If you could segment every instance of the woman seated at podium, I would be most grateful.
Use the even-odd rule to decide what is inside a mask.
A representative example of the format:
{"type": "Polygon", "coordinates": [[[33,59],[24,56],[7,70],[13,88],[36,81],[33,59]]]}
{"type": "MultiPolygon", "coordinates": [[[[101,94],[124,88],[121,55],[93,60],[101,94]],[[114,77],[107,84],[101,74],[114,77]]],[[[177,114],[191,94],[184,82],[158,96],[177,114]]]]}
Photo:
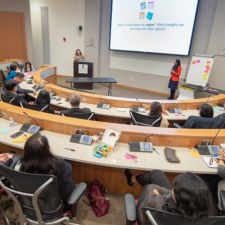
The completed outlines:
{"type": "Polygon", "coordinates": [[[165,128],[169,126],[169,122],[162,116],[163,110],[162,106],[160,102],[155,101],[155,103],[154,101],[151,105],[151,108],[149,114],[150,117],[162,117],[161,124],[160,122],[160,127],[164,127],[165,128]]]}
{"type": "Polygon", "coordinates": [[[76,49],[74,57],[74,62],[79,62],[81,60],[85,60],[85,58],[80,49],[76,49]]]}

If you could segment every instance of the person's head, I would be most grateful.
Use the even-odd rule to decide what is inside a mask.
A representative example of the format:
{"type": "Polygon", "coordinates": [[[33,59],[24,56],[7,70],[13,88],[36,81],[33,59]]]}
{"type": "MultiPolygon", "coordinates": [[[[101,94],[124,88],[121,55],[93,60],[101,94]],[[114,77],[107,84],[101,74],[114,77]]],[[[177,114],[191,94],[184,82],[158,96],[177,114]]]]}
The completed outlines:
{"type": "Polygon", "coordinates": [[[184,216],[186,220],[191,221],[199,220],[210,215],[213,215],[214,212],[212,197],[209,189],[205,182],[198,176],[189,172],[184,174],[178,175],[175,179],[173,186],[174,201],[177,206],[178,211],[184,216]]]}
{"type": "Polygon", "coordinates": [[[212,118],[214,113],[213,108],[211,105],[207,104],[202,104],[200,107],[199,114],[201,117],[210,118],[212,118]]]}
{"type": "Polygon", "coordinates": [[[80,49],[76,49],[76,53],[75,51],[76,56],[81,56],[82,54],[81,50],[80,49]]]}
{"type": "Polygon", "coordinates": [[[45,90],[41,90],[38,95],[37,99],[36,100],[36,104],[41,105],[49,105],[51,100],[49,92],[45,90]]]}
{"type": "Polygon", "coordinates": [[[79,107],[81,99],[79,95],[77,94],[72,94],[70,98],[70,103],[72,107],[79,107]]]}
{"type": "Polygon", "coordinates": [[[25,78],[24,73],[20,72],[17,72],[15,77],[14,78],[14,79],[18,85],[19,84],[22,83],[24,80],[24,76],[25,78]]]}
{"type": "Polygon", "coordinates": [[[155,101],[155,102],[152,103],[151,106],[149,115],[152,116],[161,117],[162,111],[162,106],[160,102],[155,101]]]}
{"type": "Polygon", "coordinates": [[[23,156],[21,160],[21,171],[27,172],[28,173],[53,174],[54,168],[54,161],[55,157],[53,155],[50,151],[50,147],[48,141],[46,137],[41,135],[42,134],[36,134],[32,136],[25,143],[23,156]]]}
{"type": "Polygon", "coordinates": [[[19,68],[19,66],[17,62],[12,62],[14,63],[10,64],[10,71],[17,71],[19,68]]]}
{"type": "Polygon", "coordinates": [[[182,66],[181,65],[180,59],[176,59],[174,65],[178,67],[178,66],[182,66]]]}
{"type": "Polygon", "coordinates": [[[13,80],[9,80],[5,82],[5,87],[6,91],[8,91],[16,93],[17,89],[17,82],[16,81],[12,79],[13,80]]]}
{"type": "Polygon", "coordinates": [[[24,68],[25,72],[29,72],[32,71],[32,66],[31,62],[27,61],[28,62],[25,62],[24,68]]]}

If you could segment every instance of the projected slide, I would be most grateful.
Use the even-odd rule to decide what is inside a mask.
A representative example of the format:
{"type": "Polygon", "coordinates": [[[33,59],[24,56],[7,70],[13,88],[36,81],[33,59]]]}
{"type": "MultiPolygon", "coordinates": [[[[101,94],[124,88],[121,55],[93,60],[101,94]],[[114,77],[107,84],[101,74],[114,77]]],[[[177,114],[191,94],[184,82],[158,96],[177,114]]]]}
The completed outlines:
{"type": "Polygon", "coordinates": [[[198,0],[120,0],[113,0],[112,7],[111,29],[110,46],[110,50],[118,50],[131,51],[146,52],[168,54],[188,55],[190,47],[195,20],[198,2],[198,0]]]}

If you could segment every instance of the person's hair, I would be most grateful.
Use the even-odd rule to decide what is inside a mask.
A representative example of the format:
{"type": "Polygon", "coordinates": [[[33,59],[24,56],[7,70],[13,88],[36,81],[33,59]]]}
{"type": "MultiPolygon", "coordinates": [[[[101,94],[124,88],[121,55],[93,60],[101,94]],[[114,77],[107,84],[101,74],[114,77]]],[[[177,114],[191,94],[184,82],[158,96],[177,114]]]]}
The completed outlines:
{"type": "Polygon", "coordinates": [[[14,63],[10,64],[10,71],[16,71],[16,70],[18,67],[19,66],[17,62],[12,62],[14,63]]]}
{"type": "Polygon", "coordinates": [[[181,64],[180,59],[176,59],[175,62],[174,67],[173,65],[173,70],[176,70],[179,66],[180,68],[181,64]]]}
{"type": "Polygon", "coordinates": [[[15,78],[21,78],[21,79],[25,77],[24,73],[20,72],[17,72],[15,76],[15,78]]]}
{"type": "Polygon", "coordinates": [[[17,86],[17,82],[14,80],[7,80],[9,81],[5,81],[5,87],[6,91],[11,91],[17,86]]]}
{"type": "Polygon", "coordinates": [[[49,105],[51,100],[50,96],[48,91],[45,90],[41,90],[38,95],[36,100],[36,104],[41,105],[49,105]]]}
{"type": "Polygon", "coordinates": [[[48,141],[48,139],[40,134],[36,134],[32,136],[25,143],[23,156],[21,160],[21,165],[20,170],[24,172],[30,173],[43,174],[54,174],[56,163],[56,159],[50,151],[50,147],[48,141]]]}
{"type": "Polygon", "coordinates": [[[72,94],[70,98],[70,101],[69,101],[72,107],[76,107],[80,105],[81,98],[80,97],[78,94],[72,94]]]}
{"type": "Polygon", "coordinates": [[[189,172],[184,174],[179,175],[176,177],[174,182],[173,189],[175,196],[176,203],[178,211],[184,216],[185,220],[190,221],[196,221],[202,219],[206,217],[214,214],[214,210],[212,197],[209,189],[205,182],[198,176],[189,172]]]}
{"type": "Polygon", "coordinates": [[[31,62],[27,61],[26,63],[25,61],[24,67],[24,71],[27,72],[28,72],[27,69],[27,65],[29,65],[31,70],[32,70],[32,66],[31,62]]]}
{"type": "Polygon", "coordinates": [[[200,107],[200,111],[199,113],[201,117],[210,118],[212,118],[214,113],[213,108],[211,105],[207,104],[202,104],[200,107]]]}
{"type": "Polygon", "coordinates": [[[80,49],[76,49],[75,54],[77,57],[78,55],[78,50],[80,53],[81,56],[82,54],[82,53],[80,49]]]}
{"type": "Polygon", "coordinates": [[[151,108],[149,114],[149,116],[152,116],[161,117],[162,111],[162,106],[160,102],[155,101],[155,103],[154,101],[151,105],[151,108]]]}

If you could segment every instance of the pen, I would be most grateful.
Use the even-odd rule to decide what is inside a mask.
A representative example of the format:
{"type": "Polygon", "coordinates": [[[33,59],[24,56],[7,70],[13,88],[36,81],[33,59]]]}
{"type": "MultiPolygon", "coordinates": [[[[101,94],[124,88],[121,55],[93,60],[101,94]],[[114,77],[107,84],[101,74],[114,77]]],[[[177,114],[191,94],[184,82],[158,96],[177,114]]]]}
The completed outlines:
{"type": "Polygon", "coordinates": [[[154,151],[159,155],[161,154],[153,147],[153,151],[154,151]]]}
{"type": "Polygon", "coordinates": [[[65,148],[63,149],[75,152],[77,150],[70,148],[65,148]]]}

